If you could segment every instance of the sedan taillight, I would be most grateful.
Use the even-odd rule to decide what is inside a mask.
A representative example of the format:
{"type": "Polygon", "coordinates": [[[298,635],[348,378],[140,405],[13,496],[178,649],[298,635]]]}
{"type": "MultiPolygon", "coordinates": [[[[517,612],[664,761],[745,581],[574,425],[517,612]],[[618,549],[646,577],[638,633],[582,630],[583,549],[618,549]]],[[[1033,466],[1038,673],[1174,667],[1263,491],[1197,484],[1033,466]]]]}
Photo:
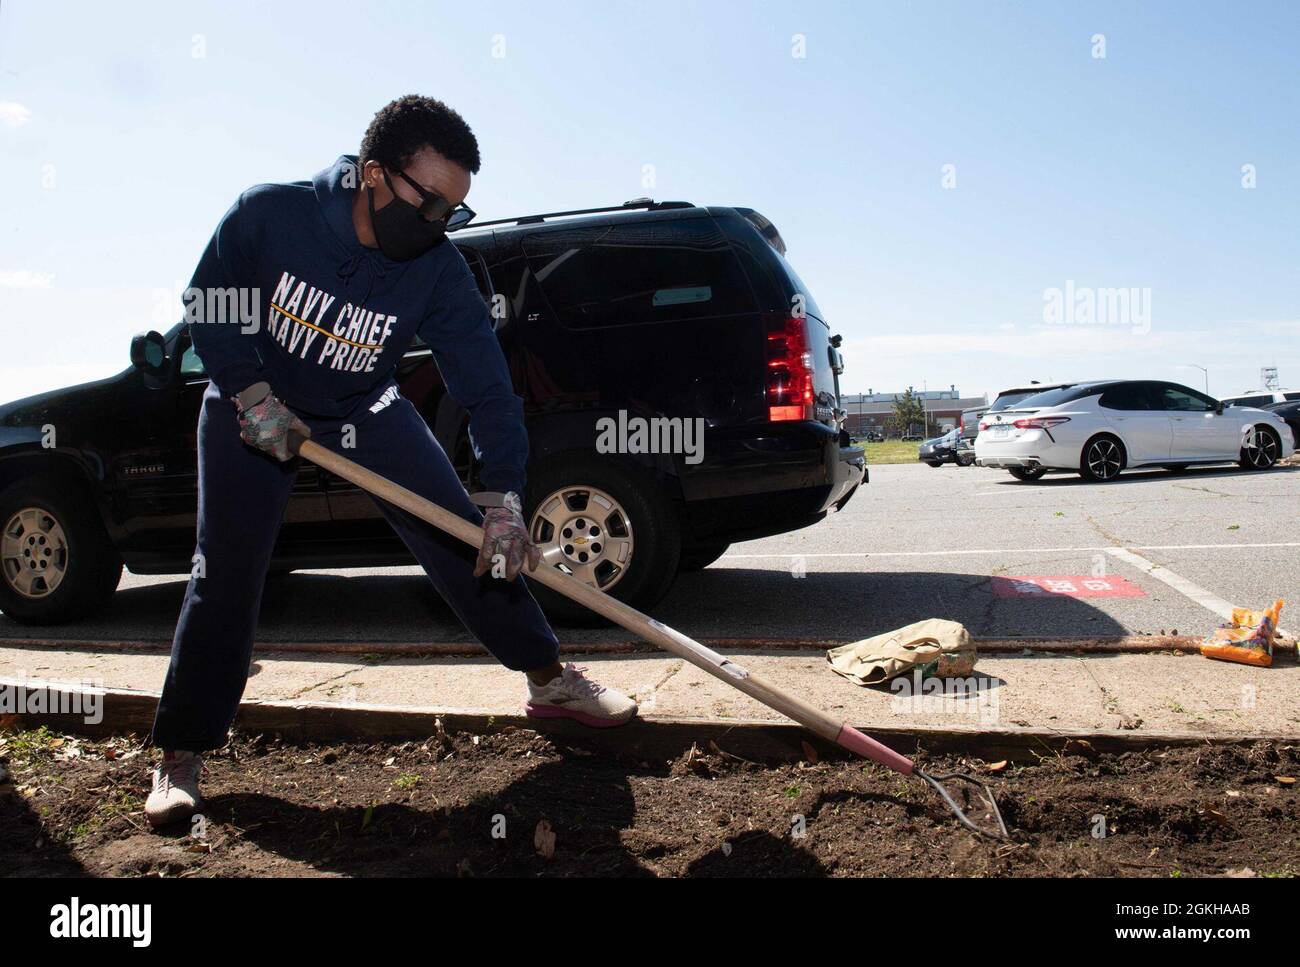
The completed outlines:
{"type": "Polygon", "coordinates": [[[1070,417],[1031,417],[1017,420],[1012,424],[1015,428],[1024,430],[1031,429],[1047,429],[1070,421],[1070,417]]]}

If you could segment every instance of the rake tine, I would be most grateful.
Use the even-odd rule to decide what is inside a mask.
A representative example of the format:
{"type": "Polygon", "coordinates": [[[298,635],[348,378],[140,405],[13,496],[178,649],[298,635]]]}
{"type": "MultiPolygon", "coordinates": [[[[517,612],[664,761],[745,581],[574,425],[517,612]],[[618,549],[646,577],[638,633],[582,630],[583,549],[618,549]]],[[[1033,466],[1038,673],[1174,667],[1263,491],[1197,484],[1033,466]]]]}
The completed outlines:
{"type": "Polygon", "coordinates": [[[966,773],[950,773],[939,776],[933,776],[919,769],[915,769],[914,773],[931,785],[941,796],[945,802],[963,825],[977,834],[992,839],[1009,839],[1009,834],[994,795],[985,782],[966,773]],[[942,782],[959,778],[979,788],[983,794],[990,810],[998,825],[998,832],[991,832],[975,824],[958,805],[942,782]]]}

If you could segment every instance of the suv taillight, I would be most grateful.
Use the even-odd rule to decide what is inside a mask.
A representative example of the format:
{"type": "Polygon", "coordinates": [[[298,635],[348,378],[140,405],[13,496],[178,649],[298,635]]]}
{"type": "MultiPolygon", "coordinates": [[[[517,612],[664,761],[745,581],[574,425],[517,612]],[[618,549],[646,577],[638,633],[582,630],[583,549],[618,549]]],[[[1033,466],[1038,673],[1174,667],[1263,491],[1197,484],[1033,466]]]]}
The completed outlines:
{"type": "Polygon", "coordinates": [[[787,317],[777,319],[769,324],[767,334],[767,398],[770,421],[814,420],[816,396],[813,386],[813,364],[806,318],[787,317]]]}

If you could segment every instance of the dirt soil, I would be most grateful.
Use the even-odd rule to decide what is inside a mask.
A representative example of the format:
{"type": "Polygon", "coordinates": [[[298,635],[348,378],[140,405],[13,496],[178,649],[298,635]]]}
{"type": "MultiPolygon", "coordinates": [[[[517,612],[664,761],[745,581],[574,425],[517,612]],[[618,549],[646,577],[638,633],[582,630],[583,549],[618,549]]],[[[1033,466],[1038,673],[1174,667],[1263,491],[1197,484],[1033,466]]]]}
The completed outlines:
{"type": "Polygon", "coordinates": [[[673,761],[645,761],[586,750],[520,728],[485,736],[442,734],[423,743],[288,745],[273,737],[239,737],[205,761],[206,820],[197,839],[186,825],[154,835],[141,814],[153,756],[134,736],[93,742],[39,731],[0,733],[0,875],[205,876],[879,876],[884,875],[1063,876],[1294,875],[1300,871],[1300,748],[1261,743],[1251,747],[1216,746],[1113,756],[1081,751],[1024,765],[936,759],[924,764],[933,771],[959,767],[984,775],[995,787],[1014,840],[995,844],[964,831],[925,784],[855,760],[809,761],[763,765],[741,761],[718,748],[694,748],[673,761]]]}

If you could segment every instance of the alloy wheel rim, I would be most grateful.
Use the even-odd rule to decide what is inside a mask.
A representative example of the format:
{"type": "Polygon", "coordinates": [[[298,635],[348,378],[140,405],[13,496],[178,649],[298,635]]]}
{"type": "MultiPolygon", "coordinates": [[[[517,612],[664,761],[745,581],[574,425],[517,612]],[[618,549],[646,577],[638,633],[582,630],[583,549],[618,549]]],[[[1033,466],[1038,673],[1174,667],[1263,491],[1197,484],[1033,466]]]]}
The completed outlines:
{"type": "Polygon", "coordinates": [[[36,507],[27,507],[19,510],[9,518],[0,537],[0,568],[8,585],[17,593],[29,599],[39,599],[54,593],[66,575],[69,558],[66,535],[59,521],[46,510],[36,507]]]}
{"type": "Polygon", "coordinates": [[[561,570],[602,591],[609,591],[624,577],[632,560],[635,547],[632,525],[627,512],[615,498],[599,488],[579,484],[558,489],[539,502],[530,522],[530,536],[541,552],[543,564],[561,570]]]}
{"type": "Polygon", "coordinates": [[[1087,462],[1090,470],[1097,479],[1108,480],[1119,474],[1122,463],[1118,447],[1114,442],[1107,440],[1096,441],[1089,449],[1087,462]]]}
{"type": "Polygon", "coordinates": [[[1261,469],[1271,467],[1276,460],[1277,454],[1277,444],[1272,435],[1266,432],[1256,432],[1255,437],[1255,446],[1246,448],[1248,459],[1254,467],[1261,469]]]}

